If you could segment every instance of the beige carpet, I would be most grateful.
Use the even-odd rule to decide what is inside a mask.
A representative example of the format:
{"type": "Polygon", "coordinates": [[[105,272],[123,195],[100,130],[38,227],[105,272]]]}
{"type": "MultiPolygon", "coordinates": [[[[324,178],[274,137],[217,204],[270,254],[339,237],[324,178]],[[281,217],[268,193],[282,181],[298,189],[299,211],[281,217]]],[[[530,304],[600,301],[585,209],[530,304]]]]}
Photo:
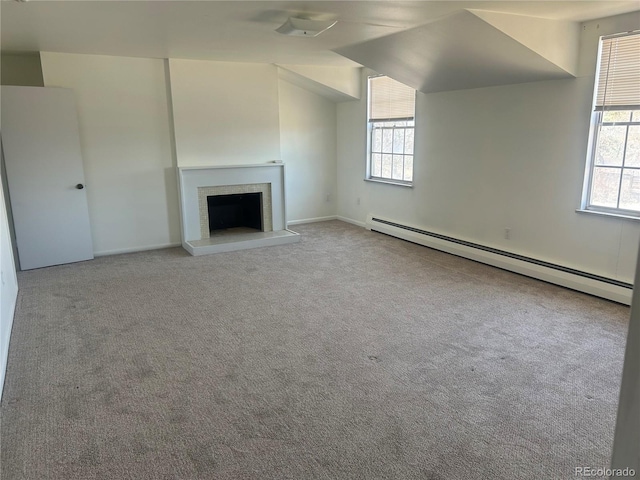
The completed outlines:
{"type": "Polygon", "coordinates": [[[533,280],[335,221],[295,227],[303,236],[300,244],[192,258],[180,248],[100,258],[89,262],[19,273],[20,289],[2,406],[1,479],[509,479],[571,479],[576,466],[605,467],[609,464],[629,308],[533,280]]]}

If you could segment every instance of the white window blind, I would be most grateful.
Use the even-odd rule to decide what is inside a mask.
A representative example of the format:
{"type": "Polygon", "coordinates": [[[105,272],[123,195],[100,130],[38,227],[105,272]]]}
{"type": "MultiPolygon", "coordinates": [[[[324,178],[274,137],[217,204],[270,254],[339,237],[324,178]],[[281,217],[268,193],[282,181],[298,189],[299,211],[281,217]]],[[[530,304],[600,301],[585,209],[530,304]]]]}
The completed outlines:
{"type": "Polygon", "coordinates": [[[415,114],[415,90],[386,76],[369,77],[369,90],[370,94],[369,105],[369,120],[413,119],[415,114]]]}
{"type": "Polygon", "coordinates": [[[640,108],[640,32],[626,35],[602,39],[600,58],[600,69],[595,106],[597,110],[624,110],[640,108]]]}

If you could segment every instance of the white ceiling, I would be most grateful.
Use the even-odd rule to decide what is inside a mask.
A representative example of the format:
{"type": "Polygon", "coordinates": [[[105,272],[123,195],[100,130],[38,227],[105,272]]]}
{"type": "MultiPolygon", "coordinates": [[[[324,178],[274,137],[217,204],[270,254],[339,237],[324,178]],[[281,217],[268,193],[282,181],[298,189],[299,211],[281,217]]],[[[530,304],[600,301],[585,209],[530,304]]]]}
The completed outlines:
{"type": "MultiPolygon", "coordinates": [[[[425,93],[567,78],[571,77],[570,73],[528,47],[522,42],[506,34],[477,16],[471,11],[465,10],[425,25],[338,50],[340,54],[425,93]]],[[[578,26],[570,30],[573,35],[562,36],[563,43],[570,43],[566,47],[577,46],[578,26]]],[[[544,41],[557,41],[552,31],[545,31],[544,41]]],[[[516,16],[509,21],[514,22],[528,17],[516,16]]],[[[572,23],[561,22],[562,26],[576,26],[572,23]]],[[[543,20],[543,22],[559,22],[556,20],[543,20]]],[[[535,23],[538,30],[545,27],[535,23]]],[[[577,58],[577,50],[570,51],[577,58]]]]}
{"type": "Polygon", "coordinates": [[[185,58],[251,62],[311,65],[353,66],[358,64],[331,51],[428,23],[449,14],[469,8],[579,22],[639,10],[639,1],[411,1],[324,1],[302,2],[294,1],[59,1],[45,0],[22,3],[4,0],[0,4],[1,26],[1,46],[3,51],[45,51],[159,58],[185,58]],[[273,31],[290,16],[308,15],[321,18],[334,18],[339,21],[334,27],[316,38],[307,38],[283,36],[273,31]]]}

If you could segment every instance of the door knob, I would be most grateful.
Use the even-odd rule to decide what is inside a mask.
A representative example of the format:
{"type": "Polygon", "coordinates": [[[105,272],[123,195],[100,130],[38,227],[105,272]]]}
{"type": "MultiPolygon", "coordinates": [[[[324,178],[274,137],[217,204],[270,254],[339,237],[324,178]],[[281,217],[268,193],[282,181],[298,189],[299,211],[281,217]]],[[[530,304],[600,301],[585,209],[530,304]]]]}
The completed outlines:
{"type": "Polygon", "coordinates": [[[84,185],[80,183],[79,182],[76,186],[76,188],[80,190],[84,188],[84,185]]]}

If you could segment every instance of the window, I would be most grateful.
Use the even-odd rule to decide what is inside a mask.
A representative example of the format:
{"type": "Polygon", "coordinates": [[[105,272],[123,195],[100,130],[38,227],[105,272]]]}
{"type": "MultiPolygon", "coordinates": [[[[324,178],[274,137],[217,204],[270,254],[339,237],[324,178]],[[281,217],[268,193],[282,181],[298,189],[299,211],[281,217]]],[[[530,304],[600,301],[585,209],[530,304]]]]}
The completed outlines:
{"type": "Polygon", "coordinates": [[[373,76],[368,78],[368,122],[367,179],[411,185],[413,178],[415,107],[415,90],[386,76],[373,76]]]}
{"type": "Polygon", "coordinates": [[[601,39],[594,107],[592,117],[592,128],[586,196],[583,207],[589,210],[640,217],[640,31],[635,33],[605,37],[601,39]]]}

